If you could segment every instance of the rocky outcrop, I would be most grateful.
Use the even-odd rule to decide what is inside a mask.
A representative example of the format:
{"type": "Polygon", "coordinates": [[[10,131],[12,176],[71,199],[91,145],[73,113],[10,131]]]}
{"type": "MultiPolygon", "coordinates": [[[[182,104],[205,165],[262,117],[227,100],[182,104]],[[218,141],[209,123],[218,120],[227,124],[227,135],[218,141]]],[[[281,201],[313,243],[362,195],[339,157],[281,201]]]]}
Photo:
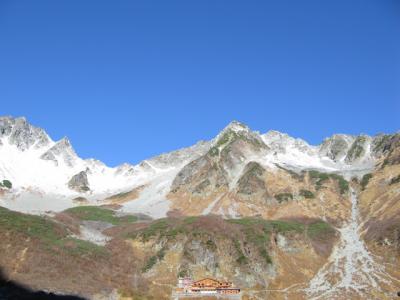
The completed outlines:
{"type": "Polygon", "coordinates": [[[178,192],[180,189],[184,188],[189,189],[192,193],[196,193],[198,194],[204,192],[207,188],[212,189],[219,188],[228,184],[227,179],[227,175],[225,171],[209,156],[204,156],[195,160],[187,165],[178,173],[173,182],[171,186],[171,191],[174,193],[178,192]]]}
{"type": "Polygon", "coordinates": [[[321,156],[326,156],[336,162],[340,160],[346,156],[348,151],[351,146],[353,142],[354,138],[351,136],[341,134],[337,134],[327,139],[325,139],[320,148],[319,152],[321,156]]]}
{"type": "Polygon", "coordinates": [[[0,138],[4,137],[8,138],[8,142],[12,145],[15,145],[20,151],[25,151],[31,147],[40,148],[50,144],[50,140],[48,136],[43,129],[35,127],[31,125],[27,122],[25,118],[0,117],[0,138]]]}
{"type": "Polygon", "coordinates": [[[374,154],[377,158],[383,159],[383,163],[382,168],[386,165],[391,165],[400,164],[400,133],[390,135],[380,135],[374,138],[372,145],[372,150],[374,154]]]}
{"type": "Polygon", "coordinates": [[[267,197],[268,195],[265,183],[264,174],[266,170],[262,166],[256,162],[249,162],[246,166],[241,177],[238,182],[237,187],[237,193],[244,195],[251,196],[257,193],[261,193],[267,197]]]}
{"type": "Polygon", "coordinates": [[[368,148],[367,142],[370,142],[370,138],[364,135],[363,135],[356,137],[356,138],[349,149],[346,156],[345,161],[348,163],[352,163],[357,160],[363,157],[367,150],[367,146],[368,148]]]}
{"type": "Polygon", "coordinates": [[[48,160],[51,161],[57,166],[62,162],[66,165],[71,167],[76,159],[77,159],[77,155],[72,147],[70,142],[68,138],[66,137],[65,137],[59,141],[52,147],[43,154],[42,154],[40,158],[44,160],[48,160]]]}
{"type": "Polygon", "coordinates": [[[214,139],[208,154],[213,157],[221,157],[227,163],[229,163],[229,158],[233,158],[238,159],[243,158],[247,154],[257,152],[264,150],[268,150],[269,148],[263,141],[260,135],[256,132],[251,131],[247,126],[239,122],[233,121],[214,139]]]}
{"type": "Polygon", "coordinates": [[[88,181],[87,172],[85,171],[81,171],[72,177],[68,183],[68,186],[69,188],[78,192],[86,192],[90,191],[89,183],[88,181]]]}
{"type": "Polygon", "coordinates": [[[400,140],[400,134],[398,133],[396,134],[380,134],[374,137],[371,149],[376,156],[378,157],[388,153],[394,149],[399,146],[400,140]]]}

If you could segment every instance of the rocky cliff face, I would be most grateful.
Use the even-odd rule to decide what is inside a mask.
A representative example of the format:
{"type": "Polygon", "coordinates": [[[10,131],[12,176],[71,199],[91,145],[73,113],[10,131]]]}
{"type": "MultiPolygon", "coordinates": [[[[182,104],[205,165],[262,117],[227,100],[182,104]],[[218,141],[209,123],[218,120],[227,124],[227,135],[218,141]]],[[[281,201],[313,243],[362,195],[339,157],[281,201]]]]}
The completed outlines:
{"type": "Polygon", "coordinates": [[[32,147],[36,149],[46,146],[50,144],[50,139],[43,129],[35,127],[31,125],[24,118],[0,117],[0,137],[7,137],[10,144],[16,146],[19,150],[24,151],[28,150],[32,147]]]}
{"type": "Polygon", "coordinates": [[[74,165],[74,161],[78,158],[74,150],[71,145],[70,141],[65,137],[40,156],[41,159],[46,160],[52,161],[57,166],[61,163],[63,163],[68,166],[71,167],[74,165]]]}
{"type": "Polygon", "coordinates": [[[344,158],[347,157],[347,153],[352,144],[354,140],[354,137],[341,134],[337,134],[325,140],[321,146],[320,150],[320,154],[323,156],[327,156],[328,157],[334,161],[339,161],[344,158]]]}
{"type": "Polygon", "coordinates": [[[86,192],[90,191],[90,189],[87,175],[86,171],[81,171],[72,177],[68,183],[68,187],[79,192],[86,192]]]}

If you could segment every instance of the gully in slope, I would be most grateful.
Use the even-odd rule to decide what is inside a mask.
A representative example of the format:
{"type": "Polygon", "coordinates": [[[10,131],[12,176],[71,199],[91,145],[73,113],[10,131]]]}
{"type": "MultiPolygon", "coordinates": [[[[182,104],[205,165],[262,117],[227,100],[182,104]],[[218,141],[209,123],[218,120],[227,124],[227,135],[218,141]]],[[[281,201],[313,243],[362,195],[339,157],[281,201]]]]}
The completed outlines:
{"type": "Polygon", "coordinates": [[[391,286],[396,279],[391,277],[385,270],[383,266],[375,261],[372,255],[367,249],[365,244],[360,236],[359,212],[357,202],[357,195],[355,190],[351,187],[351,218],[343,227],[338,229],[340,234],[340,240],[333,250],[328,262],[316,275],[311,281],[309,286],[306,290],[309,299],[338,299],[361,298],[367,297],[371,299],[382,297],[392,298],[394,294],[384,290],[382,286],[391,286]]]}

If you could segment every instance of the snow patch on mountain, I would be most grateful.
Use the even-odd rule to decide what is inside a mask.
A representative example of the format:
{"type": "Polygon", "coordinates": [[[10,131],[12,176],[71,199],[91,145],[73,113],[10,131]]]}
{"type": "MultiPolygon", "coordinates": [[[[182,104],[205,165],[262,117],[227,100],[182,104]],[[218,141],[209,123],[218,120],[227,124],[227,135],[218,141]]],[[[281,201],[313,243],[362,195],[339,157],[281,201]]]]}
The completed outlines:
{"type": "Polygon", "coordinates": [[[141,192],[138,198],[126,203],[122,205],[121,211],[129,213],[142,213],[150,216],[154,218],[159,218],[166,217],[168,210],[169,212],[170,202],[166,197],[170,190],[171,185],[173,180],[180,169],[178,168],[171,168],[156,177],[146,184],[145,188],[141,192]]]}

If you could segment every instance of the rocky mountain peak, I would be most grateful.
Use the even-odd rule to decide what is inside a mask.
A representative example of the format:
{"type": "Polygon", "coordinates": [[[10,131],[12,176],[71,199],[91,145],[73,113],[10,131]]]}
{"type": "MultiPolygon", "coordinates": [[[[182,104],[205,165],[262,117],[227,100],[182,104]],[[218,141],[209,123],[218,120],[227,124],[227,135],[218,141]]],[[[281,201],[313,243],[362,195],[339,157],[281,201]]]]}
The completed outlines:
{"type": "Polygon", "coordinates": [[[213,140],[212,144],[212,148],[209,150],[213,153],[220,152],[224,149],[236,142],[242,142],[243,146],[247,145],[253,148],[260,149],[266,147],[259,133],[251,131],[249,127],[241,123],[236,121],[232,121],[229,125],[224,128],[213,140]]]}
{"type": "Polygon", "coordinates": [[[250,131],[249,127],[246,125],[238,121],[234,120],[228,124],[223,130],[222,133],[224,133],[226,131],[232,131],[236,132],[245,131],[250,131]]]}
{"type": "Polygon", "coordinates": [[[36,149],[46,146],[50,144],[51,140],[48,136],[43,129],[30,125],[24,117],[14,118],[10,116],[0,117],[0,138],[4,137],[8,139],[9,144],[14,145],[20,150],[24,151],[28,149],[33,146],[36,149]]]}
{"type": "Polygon", "coordinates": [[[255,193],[260,192],[267,195],[264,179],[262,177],[266,171],[264,167],[262,167],[259,163],[252,161],[247,164],[244,169],[242,175],[238,181],[237,188],[237,192],[240,194],[251,195],[255,193]]]}
{"type": "Polygon", "coordinates": [[[320,147],[320,155],[322,156],[326,156],[333,160],[334,162],[339,161],[345,157],[349,149],[353,143],[355,138],[353,136],[342,134],[336,134],[324,140],[320,147]]]}
{"type": "Polygon", "coordinates": [[[176,191],[182,188],[192,193],[201,194],[207,194],[211,190],[229,186],[229,184],[235,182],[235,178],[240,174],[242,168],[248,159],[250,157],[262,155],[263,152],[270,149],[265,144],[258,133],[250,130],[247,126],[233,120],[212,142],[210,149],[203,155],[185,166],[177,175],[173,182],[171,190],[176,191]]]}
{"type": "Polygon", "coordinates": [[[72,148],[72,146],[68,137],[63,137],[62,139],[57,142],[57,147],[61,148],[59,149],[66,148],[72,148]]]}
{"type": "Polygon", "coordinates": [[[78,158],[68,138],[64,137],[53,145],[52,147],[43,154],[42,153],[41,159],[46,160],[52,160],[57,166],[62,160],[66,165],[71,166],[73,165],[73,161],[77,159],[78,158]]]}
{"type": "Polygon", "coordinates": [[[372,139],[369,136],[365,135],[360,135],[355,138],[348,151],[345,160],[347,163],[351,163],[362,158],[367,153],[369,145],[372,139]]]}

